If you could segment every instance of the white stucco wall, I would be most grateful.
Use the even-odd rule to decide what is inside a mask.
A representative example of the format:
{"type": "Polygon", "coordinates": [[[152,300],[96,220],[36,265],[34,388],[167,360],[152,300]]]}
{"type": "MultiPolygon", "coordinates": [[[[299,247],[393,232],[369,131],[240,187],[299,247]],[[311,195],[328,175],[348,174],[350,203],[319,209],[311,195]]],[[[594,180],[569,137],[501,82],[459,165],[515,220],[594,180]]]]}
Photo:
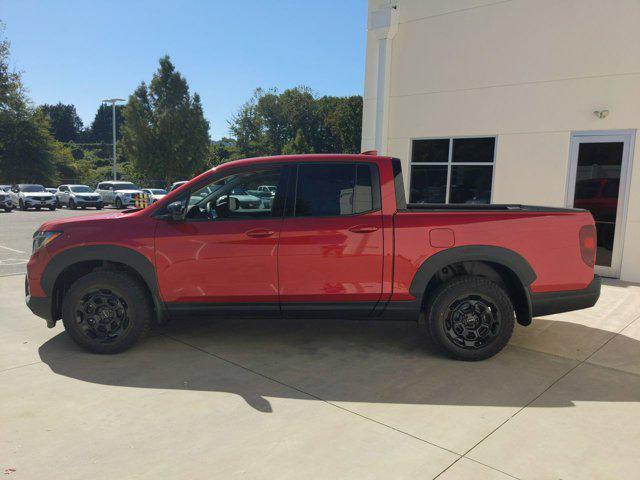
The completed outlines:
{"type": "MultiPolygon", "coordinates": [[[[386,5],[397,5],[398,27],[392,43],[388,92],[386,153],[402,158],[406,174],[411,139],[418,137],[445,137],[463,135],[498,135],[495,172],[492,201],[565,206],[571,132],[594,130],[628,130],[640,127],[640,0],[398,0],[394,2],[370,0],[370,11],[378,10],[386,5]],[[592,112],[606,107],[612,113],[605,119],[598,119],[592,112]]],[[[636,139],[621,278],[640,282],[640,142],[636,139]]],[[[377,44],[371,32],[368,36],[364,102],[363,149],[374,149],[377,63],[377,44]]]]}

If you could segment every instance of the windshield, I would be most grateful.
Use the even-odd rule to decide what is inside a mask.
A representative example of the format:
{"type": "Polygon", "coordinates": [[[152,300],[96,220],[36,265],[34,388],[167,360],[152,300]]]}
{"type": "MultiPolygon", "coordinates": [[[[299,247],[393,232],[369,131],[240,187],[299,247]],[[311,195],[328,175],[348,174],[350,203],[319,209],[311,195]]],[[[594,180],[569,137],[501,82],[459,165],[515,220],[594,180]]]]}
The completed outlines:
{"type": "Polygon", "coordinates": [[[20,185],[19,187],[21,192],[29,192],[27,193],[34,192],[45,192],[44,186],[40,185],[20,185]]]}
{"type": "Polygon", "coordinates": [[[155,195],[163,195],[167,193],[167,191],[163,189],[149,189],[150,192],[155,195]]]}
{"type": "Polygon", "coordinates": [[[121,184],[114,184],[114,190],[118,191],[127,190],[139,190],[139,189],[135,184],[131,183],[123,183],[121,184]]]}
{"type": "Polygon", "coordinates": [[[82,185],[77,185],[79,186],[71,186],[70,189],[72,192],[79,193],[90,193],[94,191],[90,188],[90,187],[82,185]]]}

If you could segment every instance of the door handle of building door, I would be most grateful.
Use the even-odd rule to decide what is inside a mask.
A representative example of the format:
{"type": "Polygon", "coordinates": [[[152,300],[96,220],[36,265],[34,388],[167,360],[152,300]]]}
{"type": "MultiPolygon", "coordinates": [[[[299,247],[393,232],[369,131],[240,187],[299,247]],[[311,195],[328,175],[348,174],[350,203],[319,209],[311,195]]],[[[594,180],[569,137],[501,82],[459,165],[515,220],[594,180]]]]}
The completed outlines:
{"type": "Polygon", "coordinates": [[[262,238],[267,237],[274,235],[275,232],[270,230],[264,229],[254,229],[246,232],[246,235],[250,237],[258,238],[262,238]]]}
{"type": "Polygon", "coordinates": [[[378,227],[370,225],[357,225],[348,229],[352,232],[357,233],[370,233],[374,232],[378,230],[378,227]]]}

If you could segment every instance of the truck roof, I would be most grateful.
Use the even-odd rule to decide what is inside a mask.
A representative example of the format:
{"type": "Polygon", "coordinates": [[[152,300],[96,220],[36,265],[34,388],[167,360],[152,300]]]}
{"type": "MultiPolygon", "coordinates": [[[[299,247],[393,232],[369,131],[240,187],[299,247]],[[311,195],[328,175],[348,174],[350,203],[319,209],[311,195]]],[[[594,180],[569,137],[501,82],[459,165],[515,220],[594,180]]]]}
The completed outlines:
{"type": "Polygon", "coordinates": [[[359,154],[310,154],[288,155],[283,155],[259,157],[248,158],[236,160],[219,165],[213,168],[217,168],[224,165],[226,169],[229,166],[239,166],[247,164],[264,163],[282,163],[305,162],[340,161],[354,161],[391,160],[392,157],[375,155],[371,153],[368,152],[359,154]]]}

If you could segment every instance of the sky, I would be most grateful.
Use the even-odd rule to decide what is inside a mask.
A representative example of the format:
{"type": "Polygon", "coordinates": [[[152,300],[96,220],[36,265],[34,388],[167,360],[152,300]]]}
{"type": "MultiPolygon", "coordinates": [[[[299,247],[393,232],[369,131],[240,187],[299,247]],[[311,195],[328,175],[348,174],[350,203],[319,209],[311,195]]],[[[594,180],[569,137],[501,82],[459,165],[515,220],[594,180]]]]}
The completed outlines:
{"type": "Polygon", "coordinates": [[[142,81],[149,82],[161,56],[168,54],[176,67],[186,78],[192,91],[200,94],[206,118],[210,121],[212,138],[217,139],[228,134],[227,121],[250,96],[256,87],[284,89],[300,85],[310,86],[318,95],[344,95],[363,94],[367,0],[201,0],[175,1],[153,0],[99,0],[0,0],[0,20],[5,23],[5,34],[11,43],[11,66],[23,72],[23,81],[34,104],[63,102],[74,104],[85,125],[89,125],[102,99],[116,97],[127,98],[142,81]]]}

